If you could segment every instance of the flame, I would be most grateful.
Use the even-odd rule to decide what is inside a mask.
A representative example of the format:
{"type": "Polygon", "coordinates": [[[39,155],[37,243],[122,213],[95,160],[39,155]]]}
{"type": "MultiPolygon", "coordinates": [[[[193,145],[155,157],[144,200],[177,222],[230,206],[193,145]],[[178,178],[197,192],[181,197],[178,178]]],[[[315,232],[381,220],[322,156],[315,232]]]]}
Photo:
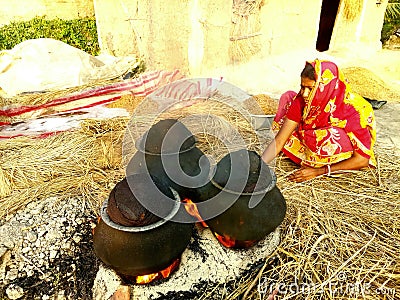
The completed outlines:
{"type": "Polygon", "coordinates": [[[228,248],[234,247],[236,243],[235,239],[232,238],[228,236],[224,235],[219,235],[219,234],[214,232],[214,234],[220,243],[224,246],[228,248]]]}
{"type": "Polygon", "coordinates": [[[154,273],[150,274],[141,276],[137,276],[136,279],[136,283],[139,284],[146,284],[151,282],[156,279],[159,275],[159,273],[154,273]]]}
{"type": "Polygon", "coordinates": [[[177,259],[168,267],[160,271],[160,272],[164,279],[165,278],[169,277],[170,274],[178,267],[180,263],[180,259],[179,258],[177,259]]]}
{"type": "Polygon", "coordinates": [[[238,241],[233,238],[226,235],[221,235],[215,232],[214,233],[214,234],[219,242],[224,246],[228,248],[234,248],[232,247],[239,248],[247,248],[253,246],[257,241],[258,240],[239,241],[238,241]]]}
{"type": "Polygon", "coordinates": [[[203,220],[197,208],[196,204],[189,199],[187,198],[186,198],[181,201],[184,203],[185,209],[187,212],[198,220],[204,228],[207,228],[208,226],[203,220]]]}
{"type": "Polygon", "coordinates": [[[179,266],[180,262],[180,258],[178,258],[171,263],[168,267],[158,272],[140,276],[136,276],[136,283],[139,284],[146,284],[156,280],[169,277],[172,272],[179,266]]]}

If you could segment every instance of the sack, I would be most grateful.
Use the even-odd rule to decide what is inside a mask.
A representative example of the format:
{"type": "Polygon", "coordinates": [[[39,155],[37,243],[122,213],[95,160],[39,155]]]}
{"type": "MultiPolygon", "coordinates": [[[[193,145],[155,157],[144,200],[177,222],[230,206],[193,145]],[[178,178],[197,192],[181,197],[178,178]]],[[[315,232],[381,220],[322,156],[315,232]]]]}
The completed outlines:
{"type": "Polygon", "coordinates": [[[26,40],[10,50],[4,50],[0,52],[0,96],[9,98],[25,92],[34,92],[50,90],[58,90],[90,83],[91,81],[112,79],[121,76],[137,67],[139,63],[135,57],[121,57],[119,58],[111,56],[92,56],[81,50],[60,41],[48,38],[26,40]]]}

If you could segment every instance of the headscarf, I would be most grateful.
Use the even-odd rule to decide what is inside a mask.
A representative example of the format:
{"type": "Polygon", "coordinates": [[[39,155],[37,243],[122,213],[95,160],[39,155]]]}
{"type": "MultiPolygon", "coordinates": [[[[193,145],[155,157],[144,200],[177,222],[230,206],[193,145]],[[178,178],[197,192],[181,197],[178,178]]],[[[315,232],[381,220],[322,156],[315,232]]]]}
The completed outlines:
{"type": "Polygon", "coordinates": [[[350,86],[344,76],[335,63],[328,61],[317,59],[309,63],[314,67],[316,76],[316,82],[315,86],[311,91],[308,99],[305,99],[306,104],[303,111],[302,122],[300,123],[299,130],[319,129],[325,127],[329,124],[334,127],[343,128],[349,137],[355,151],[366,157],[370,158],[370,165],[376,165],[372,148],[376,139],[375,121],[372,106],[363,98],[359,95],[352,92],[350,86]]]}

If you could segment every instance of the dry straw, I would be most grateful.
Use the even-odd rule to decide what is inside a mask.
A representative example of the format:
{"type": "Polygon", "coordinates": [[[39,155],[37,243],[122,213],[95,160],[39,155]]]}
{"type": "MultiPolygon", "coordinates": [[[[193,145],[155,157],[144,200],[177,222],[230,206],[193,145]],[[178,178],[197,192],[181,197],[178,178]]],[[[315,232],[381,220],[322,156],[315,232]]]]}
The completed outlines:
{"type": "Polygon", "coordinates": [[[0,218],[15,211],[32,201],[43,199],[52,196],[68,197],[81,196],[89,202],[93,209],[97,211],[98,207],[97,203],[107,195],[111,187],[124,175],[121,169],[121,152],[122,138],[128,119],[115,119],[111,120],[88,120],[82,123],[82,130],[61,133],[44,139],[22,137],[0,141],[0,163],[1,167],[0,180],[0,218]]]}
{"type": "MultiPolygon", "coordinates": [[[[129,118],[115,118],[103,120],[89,119],[82,122],[80,130],[65,132],[42,139],[23,137],[0,141],[0,218],[14,212],[32,201],[53,196],[67,197],[80,196],[87,200],[96,215],[100,205],[115,183],[124,176],[124,166],[122,162],[122,145],[129,118]]],[[[163,113],[155,120],[169,118],[181,119],[190,116],[199,116],[191,119],[191,129],[196,130],[199,147],[206,153],[218,160],[228,152],[236,149],[224,147],[229,142],[233,147],[240,146],[236,141],[243,139],[242,143],[259,152],[261,147],[265,142],[265,136],[255,136],[250,121],[244,110],[228,105],[230,98],[215,94],[213,99],[203,100],[196,104],[182,109],[170,110],[163,113]],[[217,133],[219,138],[209,133],[217,133]],[[232,135],[232,128],[237,129],[232,135]],[[218,139],[222,137],[224,142],[218,139]]],[[[131,110],[138,105],[143,99],[130,97],[113,104],[115,108],[127,103],[131,110]]],[[[145,122],[147,116],[137,116],[134,123],[144,132],[152,125],[145,122]]],[[[257,101],[250,101],[246,102],[253,107],[257,107],[257,101]]]]}
{"type": "Polygon", "coordinates": [[[256,99],[251,97],[241,103],[230,97],[215,93],[212,96],[206,99],[200,99],[192,105],[177,109],[170,109],[160,114],[156,120],[171,118],[181,120],[191,131],[195,135],[198,142],[197,146],[207,155],[218,161],[230,151],[234,151],[244,147],[259,152],[272,135],[269,131],[264,134],[256,134],[252,126],[252,120],[248,111],[262,111],[256,99]]]}
{"type": "MultiPolygon", "coordinates": [[[[288,208],[287,215],[281,227],[281,243],[272,255],[266,258],[262,268],[237,280],[223,299],[267,299],[268,292],[280,284],[281,299],[400,299],[400,293],[400,156],[391,149],[376,147],[378,166],[376,170],[352,171],[328,177],[324,176],[302,183],[295,183],[288,180],[288,175],[298,167],[282,156],[277,157],[275,169],[278,179],[278,185],[287,201],[288,208]]],[[[0,142],[1,184],[0,217],[4,217],[31,202],[53,196],[68,198],[76,195],[88,201],[96,214],[100,205],[111,189],[124,175],[121,159],[121,146],[127,119],[87,120],[79,131],[67,132],[43,139],[18,138],[0,142]]],[[[211,103],[205,101],[179,110],[165,112],[161,117],[183,118],[194,112],[203,117],[195,119],[201,124],[217,128],[223,133],[226,123],[233,124],[246,138],[246,143],[260,153],[263,148],[259,137],[255,136],[248,121],[240,110],[231,108],[221,101],[211,103]],[[218,114],[221,118],[209,118],[218,114]]],[[[201,128],[197,133],[198,145],[202,150],[218,158],[228,151],[211,135],[203,134],[201,128]]]]}
{"type": "Polygon", "coordinates": [[[396,89],[395,86],[388,85],[385,81],[371,71],[365,68],[359,67],[348,67],[342,69],[354,92],[355,92],[365,97],[376,100],[385,100],[389,101],[398,102],[400,90],[396,89]]]}
{"type": "Polygon", "coordinates": [[[263,0],[250,1],[242,0],[234,0],[233,2],[232,21],[230,37],[231,44],[229,49],[232,62],[243,62],[247,61],[255,55],[260,52],[261,48],[260,38],[261,32],[260,9],[265,4],[263,0]]]}
{"type": "Polygon", "coordinates": [[[345,1],[341,1],[341,2],[343,6],[343,14],[345,19],[349,21],[353,21],[358,15],[359,17],[363,6],[363,2],[366,0],[343,0],[345,1]]]}

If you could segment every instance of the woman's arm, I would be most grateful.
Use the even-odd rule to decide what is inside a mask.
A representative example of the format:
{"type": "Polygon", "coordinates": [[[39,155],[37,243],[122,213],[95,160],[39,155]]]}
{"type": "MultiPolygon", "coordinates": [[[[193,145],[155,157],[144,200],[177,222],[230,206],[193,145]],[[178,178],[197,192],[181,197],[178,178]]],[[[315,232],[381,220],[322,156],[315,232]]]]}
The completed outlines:
{"type": "MultiPolygon", "coordinates": [[[[369,159],[354,151],[351,157],[343,161],[330,165],[330,169],[331,173],[336,171],[347,170],[358,170],[369,165],[369,159]]],[[[300,182],[308,180],[320,175],[326,174],[326,167],[317,168],[303,167],[295,172],[289,176],[289,179],[296,182],[300,182]]]]}
{"type": "Polygon", "coordinates": [[[267,146],[262,155],[262,159],[267,163],[271,162],[276,156],[283,148],[286,142],[289,138],[298,125],[298,123],[289,119],[285,118],[284,122],[282,126],[275,137],[273,141],[267,146]]]}

